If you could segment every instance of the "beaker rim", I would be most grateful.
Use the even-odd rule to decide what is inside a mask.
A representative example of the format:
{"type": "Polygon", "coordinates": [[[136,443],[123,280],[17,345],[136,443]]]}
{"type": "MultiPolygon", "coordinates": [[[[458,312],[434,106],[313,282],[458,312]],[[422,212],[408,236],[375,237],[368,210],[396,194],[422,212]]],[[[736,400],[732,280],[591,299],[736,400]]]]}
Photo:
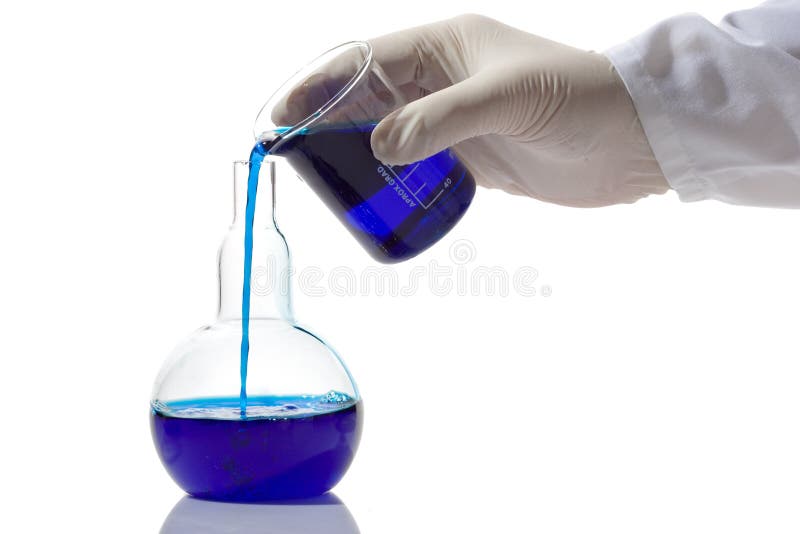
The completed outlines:
{"type": "MultiPolygon", "coordinates": [[[[266,113],[270,113],[275,104],[283,95],[287,87],[292,88],[300,81],[329,61],[347,51],[355,49],[364,49],[364,59],[348,82],[344,84],[338,92],[319,108],[301,120],[282,131],[280,137],[285,141],[299,131],[310,126],[325,117],[328,112],[350,93],[352,89],[362,81],[367,74],[373,62],[373,47],[368,41],[348,41],[329,49],[308,63],[285,81],[267,100],[258,113],[254,125],[254,136],[258,142],[269,129],[258,126],[266,121],[261,117],[266,113]]],[[[281,142],[271,146],[275,148],[281,142]]],[[[271,124],[271,118],[267,121],[271,124]]]]}

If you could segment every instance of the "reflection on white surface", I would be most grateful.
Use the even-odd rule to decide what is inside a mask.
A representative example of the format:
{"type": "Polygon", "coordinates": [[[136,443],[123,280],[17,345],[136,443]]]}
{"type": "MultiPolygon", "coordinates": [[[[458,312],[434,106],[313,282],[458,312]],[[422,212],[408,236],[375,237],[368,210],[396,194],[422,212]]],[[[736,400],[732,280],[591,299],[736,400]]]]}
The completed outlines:
{"type": "Polygon", "coordinates": [[[185,496],[175,505],[165,520],[161,529],[161,534],[248,534],[252,533],[265,534],[317,534],[321,532],[328,534],[359,534],[358,526],[346,506],[332,492],[316,498],[280,502],[247,504],[207,501],[185,496]]]}

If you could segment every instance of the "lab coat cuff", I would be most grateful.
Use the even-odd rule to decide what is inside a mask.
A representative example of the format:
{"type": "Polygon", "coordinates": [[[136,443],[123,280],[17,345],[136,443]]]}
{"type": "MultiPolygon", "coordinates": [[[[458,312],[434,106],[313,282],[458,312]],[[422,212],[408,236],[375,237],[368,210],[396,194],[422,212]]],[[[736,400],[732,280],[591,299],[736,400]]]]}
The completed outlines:
{"type": "Polygon", "coordinates": [[[649,73],[642,54],[637,46],[637,38],[609,49],[603,53],[611,62],[623,81],[631,97],[644,131],[659,165],[670,187],[676,191],[681,201],[685,202],[702,200],[712,197],[711,191],[712,185],[697,174],[679,131],[672,122],[656,78],[649,73]]]}

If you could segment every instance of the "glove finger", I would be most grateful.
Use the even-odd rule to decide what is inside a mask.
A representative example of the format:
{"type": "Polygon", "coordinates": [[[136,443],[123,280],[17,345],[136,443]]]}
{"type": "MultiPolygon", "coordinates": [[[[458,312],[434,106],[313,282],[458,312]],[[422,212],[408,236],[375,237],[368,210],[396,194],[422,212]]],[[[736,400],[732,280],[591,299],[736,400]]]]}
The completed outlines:
{"type": "MultiPolygon", "coordinates": [[[[392,110],[387,108],[386,104],[380,99],[376,98],[371,94],[362,91],[360,95],[345,99],[328,111],[323,119],[324,123],[341,125],[354,124],[361,124],[375,122],[392,110]]],[[[409,84],[397,88],[406,103],[424,97],[425,92],[415,85],[409,84]]],[[[298,113],[298,121],[309,114],[298,113]]],[[[296,109],[285,105],[281,108],[285,110],[296,109]]],[[[294,100],[288,100],[286,104],[293,104],[294,100]]]]}
{"type": "Polygon", "coordinates": [[[453,69],[450,64],[461,64],[460,52],[463,47],[457,42],[452,28],[458,19],[448,19],[392,33],[368,40],[373,49],[373,57],[396,86],[413,83],[432,92],[440,90],[456,81],[466,78],[466,73],[461,69],[453,69]]]}
{"type": "MultiPolygon", "coordinates": [[[[271,119],[274,124],[281,126],[289,126],[297,123],[318,110],[343,89],[353,78],[359,70],[365,60],[365,47],[351,47],[336,57],[296,80],[292,86],[280,88],[285,93],[274,105],[271,111],[271,119]]],[[[369,96],[369,89],[376,86],[377,81],[373,79],[367,79],[362,85],[370,85],[361,89],[362,95],[354,95],[349,99],[365,98],[369,96]]]]}
{"type": "Polygon", "coordinates": [[[408,83],[398,87],[398,90],[405,100],[406,103],[412,102],[424,97],[428,94],[430,94],[430,92],[420,87],[414,83],[408,83]]]}
{"type": "Polygon", "coordinates": [[[419,99],[391,113],[378,124],[372,134],[371,145],[377,158],[388,164],[406,164],[424,159],[463,140],[490,133],[497,133],[496,118],[498,107],[503,104],[503,99],[493,97],[491,82],[485,76],[478,75],[419,99]]]}
{"type": "MultiPolygon", "coordinates": [[[[450,19],[400,31],[369,40],[373,50],[373,61],[379,65],[390,81],[405,96],[410,93],[416,100],[423,91],[432,92],[450,85],[453,79],[463,79],[467,74],[452,75],[449,63],[461,64],[457,57],[460,49],[452,31],[448,31],[459,19],[450,19]]],[[[296,123],[315,112],[350,81],[363,62],[363,49],[355,47],[347,51],[310,73],[287,90],[284,96],[276,103],[271,111],[271,119],[274,124],[288,126],[296,123]]],[[[380,81],[371,78],[362,84],[361,94],[350,95],[349,100],[377,100],[369,91],[380,89],[380,81]]],[[[353,116],[353,120],[373,119],[384,115],[392,109],[379,109],[372,117],[353,116]]]]}

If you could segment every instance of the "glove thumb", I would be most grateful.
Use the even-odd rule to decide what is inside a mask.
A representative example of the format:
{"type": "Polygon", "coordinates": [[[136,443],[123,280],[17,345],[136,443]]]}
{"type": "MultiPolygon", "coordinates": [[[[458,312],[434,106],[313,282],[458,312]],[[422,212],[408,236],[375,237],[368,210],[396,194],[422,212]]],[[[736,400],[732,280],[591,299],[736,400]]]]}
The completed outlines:
{"type": "Polygon", "coordinates": [[[392,165],[403,165],[424,159],[466,139],[490,133],[497,133],[500,99],[491,95],[492,84],[479,74],[410,103],[386,116],[376,127],[371,136],[371,145],[376,158],[384,163],[392,165]]]}

